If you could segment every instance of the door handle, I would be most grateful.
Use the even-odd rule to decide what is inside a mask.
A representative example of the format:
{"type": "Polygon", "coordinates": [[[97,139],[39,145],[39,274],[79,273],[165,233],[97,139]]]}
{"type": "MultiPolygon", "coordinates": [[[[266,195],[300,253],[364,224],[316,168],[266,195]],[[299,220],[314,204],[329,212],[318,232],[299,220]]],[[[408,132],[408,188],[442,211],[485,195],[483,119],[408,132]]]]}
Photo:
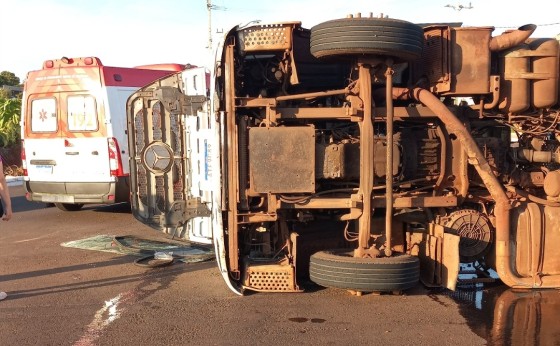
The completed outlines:
{"type": "Polygon", "coordinates": [[[35,165],[52,165],[52,166],[56,165],[56,161],[54,160],[44,160],[32,159],[34,160],[30,160],[30,164],[35,165]]]}

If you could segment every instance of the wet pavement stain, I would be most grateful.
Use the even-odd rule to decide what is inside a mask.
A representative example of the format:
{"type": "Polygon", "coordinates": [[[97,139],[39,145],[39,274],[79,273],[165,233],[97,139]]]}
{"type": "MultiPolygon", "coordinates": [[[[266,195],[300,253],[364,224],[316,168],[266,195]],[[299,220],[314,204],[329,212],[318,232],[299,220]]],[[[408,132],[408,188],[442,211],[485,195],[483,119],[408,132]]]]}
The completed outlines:
{"type": "Polygon", "coordinates": [[[301,317],[295,317],[293,318],[289,318],[288,320],[292,322],[300,323],[307,322],[308,320],[307,318],[301,317]]]}
{"type": "Polygon", "coordinates": [[[309,321],[311,321],[311,323],[323,323],[327,320],[324,319],[318,318],[313,318],[309,321]]]}
{"type": "Polygon", "coordinates": [[[323,323],[327,320],[320,318],[311,318],[311,319],[303,317],[295,317],[287,319],[289,320],[289,321],[298,323],[302,323],[310,321],[312,323],[323,323]]]}
{"type": "Polygon", "coordinates": [[[460,312],[464,317],[472,331],[488,341],[488,345],[560,345],[560,328],[557,327],[560,320],[560,291],[552,289],[548,290],[526,289],[528,290],[511,289],[498,282],[490,284],[475,283],[459,286],[455,292],[447,291],[441,293],[454,299],[459,305],[460,312]]]}

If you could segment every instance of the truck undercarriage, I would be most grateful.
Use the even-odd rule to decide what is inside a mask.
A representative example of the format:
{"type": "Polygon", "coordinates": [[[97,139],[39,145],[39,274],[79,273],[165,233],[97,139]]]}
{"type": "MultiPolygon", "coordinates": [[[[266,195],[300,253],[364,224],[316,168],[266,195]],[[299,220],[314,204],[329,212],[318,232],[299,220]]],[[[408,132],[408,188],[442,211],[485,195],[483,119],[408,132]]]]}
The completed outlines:
{"type": "Polygon", "coordinates": [[[212,224],[219,260],[232,286],[242,289],[279,292],[301,291],[299,282],[308,278],[319,285],[361,292],[403,291],[416,285],[419,280],[429,286],[455,287],[460,263],[474,263],[483,269],[494,269],[507,286],[529,288],[560,288],[560,254],[554,249],[560,241],[560,168],[558,88],[559,42],[553,39],[532,39],[533,25],[491,38],[492,27],[460,28],[443,25],[421,27],[401,20],[357,17],[324,22],[309,30],[294,22],[235,28],[226,35],[215,69],[208,128],[217,135],[220,191],[212,191],[214,204],[210,207],[202,192],[192,188],[197,169],[183,133],[189,121],[199,118],[203,102],[185,92],[179,77],[168,77],[142,89],[129,99],[129,130],[134,214],[140,221],[188,239],[186,230],[195,219],[222,218],[212,224]],[[169,165],[159,171],[147,167],[146,150],[155,146],[168,147],[169,165]],[[164,129],[162,136],[153,136],[154,123],[164,129]]]}

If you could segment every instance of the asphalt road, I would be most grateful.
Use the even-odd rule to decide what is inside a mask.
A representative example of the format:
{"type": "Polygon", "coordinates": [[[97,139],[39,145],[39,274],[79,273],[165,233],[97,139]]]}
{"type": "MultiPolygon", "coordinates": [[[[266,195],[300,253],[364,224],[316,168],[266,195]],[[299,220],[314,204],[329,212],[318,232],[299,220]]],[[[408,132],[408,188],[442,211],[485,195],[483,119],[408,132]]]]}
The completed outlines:
{"type": "Polygon", "coordinates": [[[165,239],[155,231],[135,220],[126,205],[104,206],[87,206],[80,212],[62,212],[56,208],[25,201],[22,186],[11,187],[15,214],[11,222],[0,222],[0,290],[8,292],[8,298],[0,303],[0,345],[7,345],[298,345],[302,344],[329,345],[485,345],[487,341],[471,330],[477,330],[461,313],[463,307],[444,292],[429,291],[420,285],[402,295],[364,295],[359,298],[341,290],[324,289],[308,284],[306,292],[294,294],[271,294],[255,293],[240,297],[229,291],[218,272],[213,261],[189,264],[180,262],[166,267],[156,268],[139,267],[133,263],[136,257],[99,251],[62,247],[61,243],[102,235],[131,235],[156,239],[165,239]]]}

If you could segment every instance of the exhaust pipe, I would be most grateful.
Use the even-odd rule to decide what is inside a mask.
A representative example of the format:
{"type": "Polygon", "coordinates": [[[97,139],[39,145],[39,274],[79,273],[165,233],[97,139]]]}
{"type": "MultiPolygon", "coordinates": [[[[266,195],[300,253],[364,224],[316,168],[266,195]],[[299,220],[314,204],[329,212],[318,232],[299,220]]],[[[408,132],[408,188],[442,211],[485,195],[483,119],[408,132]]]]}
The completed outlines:
{"type": "Polygon", "coordinates": [[[518,45],[526,41],[533,33],[536,30],[537,26],[533,24],[528,24],[520,27],[516,30],[509,32],[504,33],[498,36],[492,37],[489,43],[489,47],[490,51],[501,51],[518,45]]]}
{"type": "Polygon", "coordinates": [[[393,92],[393,99],[398,100],[414,99],[429,108],[446,126],[450,133],[455,134],[467,153],[469,160],[473,165],[496,203],[494,212],[496,219],[496,270],[503,283],[512,288],[560,288],[560,275],[555,275],[540,277],[521,277],[514,271],[510,258],[511,254],[510,237],[510,215],[511,205],[504,189],[494,174],[480,149],[465,126],[440,100],[426,89],[418,88],[411,89],[394,87],[393,92]]]}

